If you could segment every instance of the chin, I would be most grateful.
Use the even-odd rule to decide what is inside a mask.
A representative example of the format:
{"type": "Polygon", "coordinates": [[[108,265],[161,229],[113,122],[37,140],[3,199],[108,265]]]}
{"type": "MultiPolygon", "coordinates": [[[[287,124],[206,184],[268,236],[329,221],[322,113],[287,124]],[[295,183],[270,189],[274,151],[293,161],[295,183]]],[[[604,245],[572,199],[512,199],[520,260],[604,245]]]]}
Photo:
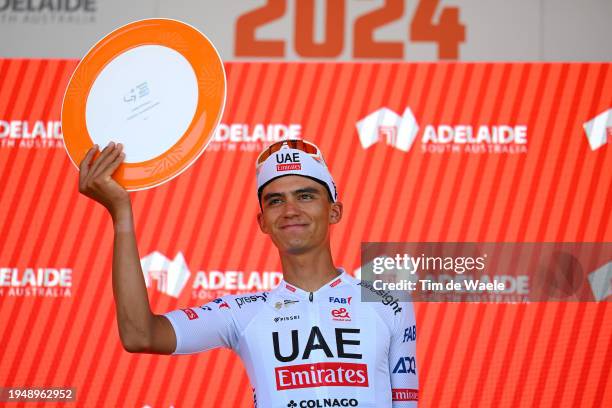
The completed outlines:
{"type": "Polygon", "coordinates": [[[302,242],[299,243],[291,243],[287,245],[283,246],[285,247],[285,252],[296,255],[296,254],[300,254],[306,252],[312,247],[302,242]]]}

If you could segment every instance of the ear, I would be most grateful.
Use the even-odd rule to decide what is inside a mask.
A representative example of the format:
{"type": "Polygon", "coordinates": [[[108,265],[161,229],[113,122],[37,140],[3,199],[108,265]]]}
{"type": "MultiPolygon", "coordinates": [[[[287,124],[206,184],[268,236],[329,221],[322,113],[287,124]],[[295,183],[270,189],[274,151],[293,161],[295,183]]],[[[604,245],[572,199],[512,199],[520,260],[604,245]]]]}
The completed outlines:
{"type": "Polygon", "coordinates": [[[336,203],[331,203],[330,207],[329,220],[330,224],[335,224],[339,223],[342,218],[343,210],[343,204],[340,202],[334,202],[336,203]]]}
{"type": "Polygon", "coordinates": [[[265,234],[269,234],[269,232],[267,229],[264,218],[263,213],[264,212],[261,212],[257,214],[257,221],[261,231],[265,234]]]}

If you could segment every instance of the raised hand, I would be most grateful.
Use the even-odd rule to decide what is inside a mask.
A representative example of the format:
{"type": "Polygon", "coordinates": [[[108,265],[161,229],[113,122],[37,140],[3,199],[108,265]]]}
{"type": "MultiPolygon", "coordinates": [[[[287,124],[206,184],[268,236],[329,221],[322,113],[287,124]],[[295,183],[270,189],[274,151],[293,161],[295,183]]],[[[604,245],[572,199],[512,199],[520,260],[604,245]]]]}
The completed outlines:
{"type": "Polygon", "coordinates": [[[84,195],[100,203],[113,214],[118,211],[123,206],[131,206],[128,192],[111,177],[116,170],[126,157],[122,150],[124,146],[110,142],[103,150],[97,159],[93,160],[94,154],[99,150],[96,144],[89,150],[79,166],[80,170],[79,181],[79,192],[84,195]]]}

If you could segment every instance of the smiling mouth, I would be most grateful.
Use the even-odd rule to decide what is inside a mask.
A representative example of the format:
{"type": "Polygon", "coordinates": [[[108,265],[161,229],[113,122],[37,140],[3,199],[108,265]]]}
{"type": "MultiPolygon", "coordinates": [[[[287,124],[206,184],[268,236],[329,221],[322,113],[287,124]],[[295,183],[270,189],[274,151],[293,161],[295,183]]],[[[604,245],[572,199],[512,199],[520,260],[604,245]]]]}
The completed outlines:
{"type": "Polygon", "coordinates": [[[290,225],[286,225],[281,227],[281,229],[286,230],[302,228],[307,226],[307,224],[292,224],[290,225]]]}

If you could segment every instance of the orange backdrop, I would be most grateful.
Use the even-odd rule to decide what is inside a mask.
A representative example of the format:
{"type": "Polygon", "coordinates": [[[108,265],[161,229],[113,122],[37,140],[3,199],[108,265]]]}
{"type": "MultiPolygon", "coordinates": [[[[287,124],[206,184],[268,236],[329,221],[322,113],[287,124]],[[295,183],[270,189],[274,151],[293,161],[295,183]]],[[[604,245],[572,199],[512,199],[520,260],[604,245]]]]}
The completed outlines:
{"type": "MultiPolygon", "coordinates": [[[[222,122],[227,125],[300,124],[302,136],[316,142],[324,152],[345,207],[345,219],[331,231],[336,264],[352,272],[359,267],[361,241],[481,241],[528,242],[551,241],[612,241],[612,153],[609,144],[592,151],[581,125],[612,106],[612,64],[396,63],[227,63],[228,101],[222,122]],[[424,152],[421,136],[426,125],[526,125],[527,151],[510,153],[424,152]],[[420,126],[411,150],[404,152],[382,141],[366,149],[361,145],[355,123],[383,106],[401,114],[409,106],[420,126]]],[[[25,139],[22,128],[9,137],[9,122],[58,121],[63,93],[77,60],[0,60],[0,268],[8,268],[0,296],[0,386],[75,386],[79,406],[252,406],[251,388],[238,358],[226,350],[176,357],[129,354],[122,349],[118,336],[111,286],[112,223],[105,209],[77,193],[77,173],[59,142],[55,147],[25,139]],[[70,268],[69,294],[32,296],[15,290],[12,276],[22,277],[27,268],[70,268]]],[[[416,303],[421,406],[560,406],[584,407],[612,405],[612,307],[610,302],[586,303],[482,304],[416,303]]],[[[279,258],[270,240],[257,230],[254,162],[260,142],[216,141],[190,169],[164,186],[132,195],[141,258],[156,251],[172,259],[181,252],[193,275],[178,298],[160,292],[153,284],[149,292],[153,311],[160,313],[180,307],[203,304],[217,293],[194,290],[195,273],[242,271],[246,274],[280,271],[279,258]]],[[[234,291],[227,283],[222,290],[234,291]]]]}

